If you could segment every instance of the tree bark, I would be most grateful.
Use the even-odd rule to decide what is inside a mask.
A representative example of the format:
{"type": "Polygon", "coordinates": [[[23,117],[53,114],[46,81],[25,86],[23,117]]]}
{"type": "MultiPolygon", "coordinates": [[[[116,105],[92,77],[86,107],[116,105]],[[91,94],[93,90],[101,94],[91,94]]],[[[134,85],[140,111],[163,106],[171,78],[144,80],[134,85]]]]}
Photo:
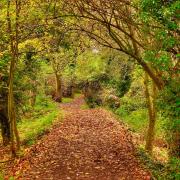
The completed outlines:
{"type": "Polygon", "coordinates": [[[58,75],[58,73],[55,73],[56,79],[56,92],[55,101],[58,102],[62,102],[62,86],[61,77],[62,76],[58,75]]]}
{"type": "Polygon", "coordinates": [[[4,105],[3,109],[0,110],[0,114],[1,130],[3,142],[4,147],[5,146],[9,144],[10,142],[10,127],[8,119],[7,106],[5,107],[4,105]]]}
{"type": "Polygon", "coordinates": [[[148,108],[149,120],[148,132],[147,133],[145,149],[151,154],[153,149],[153,143],[155,135],[155,131],[156,117],[155,98],[156,100],[156,87],[154,83],[153,84],[153,97],[152,101],[151,98],[149,90],[148,83],[149,79],[147,73],[145,73],[144,83],[145,87],[145,95],[148,108]]]}
{"type": "Polygon", "coordinates": [[[13,37],[11,22],[10,11],[10,5],[11,1],[9,0],[7,2],[7,29],[9,34],[10,40],[11,54],[11,58],[9,74],[8,89],[8,115],[10,127],[10,132],[11,148],[12,156],[15,157],[16,155],[16,150],[19,150],[20,148],[20,140],[16,124],[16,113],[14,100],[14,96],[13,89],[14,79],[15,67],[18,60],[18,28],[19,10],[19,1],[17,0],[15,1],[16,5],[16,14],[15,33],[15,37],[13,37]],[[15,144],[15,140],[16,138],[16,142],[15,144]],[[17,144],[17,148],[16,146],[17,144]]]}

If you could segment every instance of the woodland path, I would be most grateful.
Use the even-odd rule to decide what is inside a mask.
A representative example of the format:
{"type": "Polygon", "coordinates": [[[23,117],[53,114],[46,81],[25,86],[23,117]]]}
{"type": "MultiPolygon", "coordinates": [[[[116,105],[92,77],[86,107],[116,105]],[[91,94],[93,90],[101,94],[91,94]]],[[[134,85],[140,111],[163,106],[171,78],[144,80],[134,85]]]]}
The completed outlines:
{"type": "Polygon", "coordinates": [[[28,156],[21,160],[16,170],[23,169],[21,179],[26,179],[31,180],[35,179],[42,180],[117,180],[147,180],[151,178],[148,172],[142,168],[135,156],[135,150],[132,144],[131,136],[123,126],[114,118],[112,114],[102,109],[83,109],[81,108],[84,102],[82,96],[69,103],[65,103],[59,106],[65,110],[65,116],[63,122],[56,125],[51,131],[51,132],[44,136],[40,142],[32,148],[28,156]]]}

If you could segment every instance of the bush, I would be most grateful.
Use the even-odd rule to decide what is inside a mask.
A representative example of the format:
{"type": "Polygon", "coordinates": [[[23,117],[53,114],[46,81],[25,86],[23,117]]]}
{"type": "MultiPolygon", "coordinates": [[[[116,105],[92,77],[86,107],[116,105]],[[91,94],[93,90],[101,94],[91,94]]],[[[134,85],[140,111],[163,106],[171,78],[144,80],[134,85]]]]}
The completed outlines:
{"type": "Polygon", "coordinates": [[[170,154],[173,156],[180,157],[180,118],[179,120],[180,114],[180,96],[179,91],[180,93],[180,86],[178,86],[179,81],[179,78],[169,80],[168,84],[164,89],[159,96],[158,101],[158,106],[161,111],[162,115],[163,116],[168,120],[166,124],[166,132],[167,136],[166,137],[170,147],[170,154]]]}

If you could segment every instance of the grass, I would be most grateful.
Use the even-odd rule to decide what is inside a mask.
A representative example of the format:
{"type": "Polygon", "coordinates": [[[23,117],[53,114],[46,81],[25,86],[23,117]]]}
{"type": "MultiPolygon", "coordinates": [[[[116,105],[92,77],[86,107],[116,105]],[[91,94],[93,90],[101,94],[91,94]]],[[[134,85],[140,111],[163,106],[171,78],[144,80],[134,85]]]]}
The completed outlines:
{"type": "Polygon", "coordinates": [[[50,112],[47,114],[38,118],[29,120],[23,120],[20,124],[19,122],[18,127],[20,135],[21,141],[25,143],[25,144],[29,144],[29,145],[33,144],[36,138],[44,134],[50,127],[54,121],[57,117],[58,116],[58,112],[55,110],[51,112],[50,112]]]}
{"type": "MultiPolygon", "coordinates": [[[[147,130],[148,126],[148,114],[147,109],[140,109],[133,111],[128,112],[122,107],[121,107],[115,111],[115,112],[123,122],[128,125],[133,132],[136,132],[140,134],[145,134],[147,130]]],[[[156,124],[156,137],[160,138],[164,138],[164,122],[165,122],[163,118],[159,115],[156,124]]]]}
{"type": "Polygon", "coordinates": [[[73,98],[64,98],[63,96],[62,101],[62,103],[69,103],[73,101],[73,98]]]}
{"type": "Polygon", "coordinates": [[[77,93],[75,93],[74,97],[74,98],[71,98],[67,97],[63,97],[62,99],[62,103],[69,103],[73,101],[75,97],[76,98],[77,98],[83,95],[79,92],[77,93]]]}
{"type": "Polygon", "coordinates": [[[35,143],[36,139],[41,136],[46,132],[49,130],[52,125],[58,118],[62,118],[63,114],[61,110],[57,107],[56,103],[51,100],[51,99],[46,97],[46,98],[42,96],[38,96],[37,99],[35,106],[33,109],[33,112],[30,112],[31,116],[31,118],[25,118],[21,121],[18,123],[18,127],[21,141],[26,145],[31,145],[35,143]]]}
{"type": "Polygon", "coordinates": [[[83,95],[82,94],[81,92],[80,92],[76,92],[74,97],[77,98],[83,95]]]}
{"type": "MultiPolygon", "coordinates": [[[[127,105],[121,105],[121,107],[116,110],[115,111],[116,116],[117,114],[118,119],[122,121],[132,132],[137,134],[140,135],[141,139],[138,146],[143,149],[145,149],[145,141],[149,123],[148,116],[148,111],[144,106],[144,109],[141,105],[140,108],[134,108],[135,109],[133,110],[128,110],[133,108],[131,108],[127,109],[127,105]]],[[[158,114],[157,119],[155,130],[156,134],[155,135],[155,139],[153,151],[153,158],[162,163],[164,163],[168,161],[169,157],[167,152],[167,148],[161,147],[164,145],[166,145],[165,136],[165,128],[164,130],[166,120],[158,114]]]]}
{"type": "Polygon", "coordinates": [[[85,109],[89,109],[89,106],[86,104],[82,104],[84,105],[81,105],[80,109],[85,110],[85,109]]]}

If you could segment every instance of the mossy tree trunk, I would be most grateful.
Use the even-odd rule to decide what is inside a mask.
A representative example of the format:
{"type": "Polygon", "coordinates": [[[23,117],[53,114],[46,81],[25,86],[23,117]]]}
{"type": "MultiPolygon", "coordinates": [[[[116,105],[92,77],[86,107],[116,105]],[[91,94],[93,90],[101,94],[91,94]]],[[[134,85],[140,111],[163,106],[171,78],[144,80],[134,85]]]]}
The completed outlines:
{"type": "Polygon", "coordinates": [[[144,83],[145,87],[145,95],[148,109],[149,119],[149,124],[147,133],[146,138],[146,143],[145,148],[151,155],[153,148],[153,143],[155,135],[156,116],[156,109],[155,105],[156,95],[156,91],[157,91],[155,83],[153,83],[153,95],[151,99],[151,97],[149,87],[149,80],[148,75],[149,74],[145,73],[144,83]]]}
{"type": "Polygon", "coordinates": [[[19,150],[20,148],[20,140],[17,128],[16,121],[16,112],[14,98],[13,86],[14,82],[15,67],[18,60],[18,37],[18,29],[19,23],[18,25],[20,6],[20,1],[16,0],[15,2],[16,6],[16,12],[15,31],[15,37],[13,37],[12,27],[11,23],[10,10],[11,1],[9,0],[7,2],[7,28],[9,35],[11,51],[11,58],[9,74],[8,89],[8,115],[10,127],[10,134],[11,148],[12,156],[15,157],[16,155],[16,150],[19,150]]]}
{"type": "Polygon", "coordinates": [[[56,90],[55,101],[58,102],[62,102],[62,85],[61,76],[57,73],[55,73],[56,79],[56,90]]]}

